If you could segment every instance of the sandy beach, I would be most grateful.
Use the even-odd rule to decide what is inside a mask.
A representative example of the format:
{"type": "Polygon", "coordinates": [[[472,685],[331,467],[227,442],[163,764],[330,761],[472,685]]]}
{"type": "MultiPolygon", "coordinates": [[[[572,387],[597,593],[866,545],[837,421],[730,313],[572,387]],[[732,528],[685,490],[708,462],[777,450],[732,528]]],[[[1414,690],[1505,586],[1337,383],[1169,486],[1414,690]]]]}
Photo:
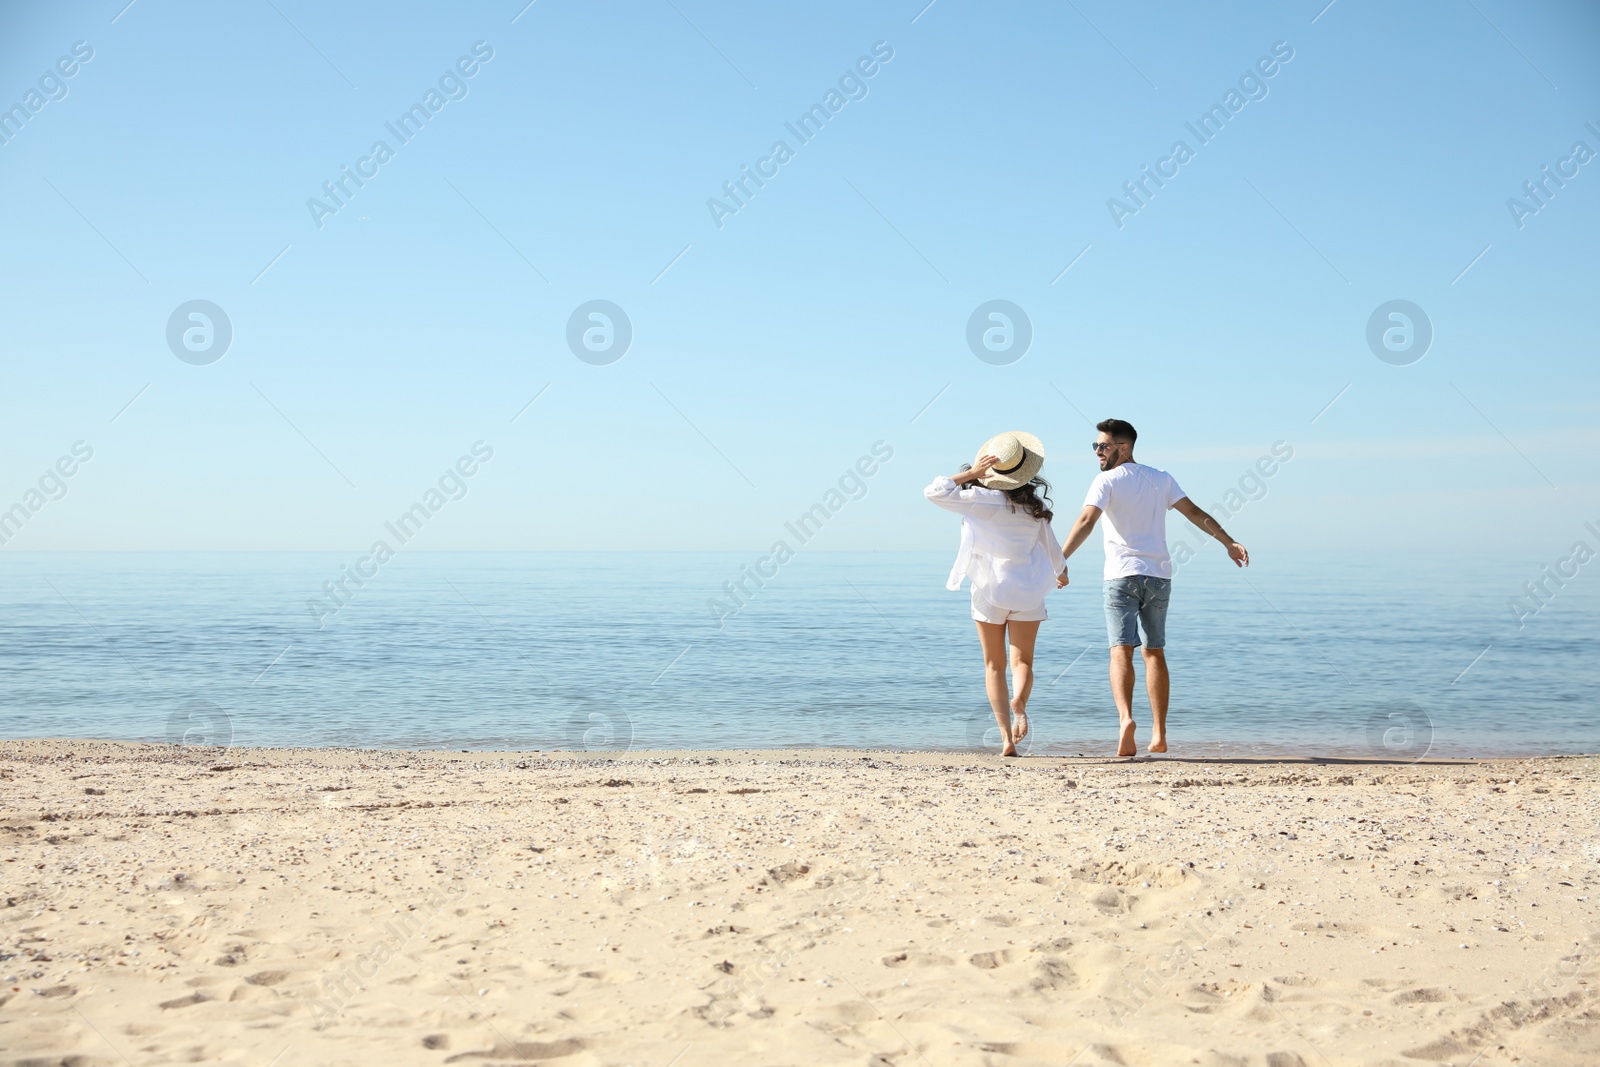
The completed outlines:
{"type": "Polygon", "coordinates": [[[0,1064],[554,1064],[571,1065],[1205,1065],[1592,1064],[1600,1060],[1600,794],[1595,757],[1418,763],[1044,759],[959,754],[820,751],[631,753],[617,756],[345,750],[225,750],[82,741],[0,741],[0,1064]]]}

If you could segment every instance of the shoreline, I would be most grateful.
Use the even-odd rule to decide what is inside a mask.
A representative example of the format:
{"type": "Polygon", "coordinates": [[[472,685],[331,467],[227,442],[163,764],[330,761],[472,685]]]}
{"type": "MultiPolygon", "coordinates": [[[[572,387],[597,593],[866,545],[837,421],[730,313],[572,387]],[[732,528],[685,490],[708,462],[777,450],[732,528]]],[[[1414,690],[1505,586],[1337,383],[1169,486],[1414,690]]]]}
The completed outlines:
{"type": "Polygon", "coordinates": [[[0,757],[8,747],[45,746],[100,746],[115,751],[123,748],[170,754],[186,751],[210,753],[291,754],[383,753],[555,760],[738,758],[748,760],[775,759],[832,759],[859,757],[964,758],[1024,765],[1040,763],[1142,765],[1173,763],[1336,765],[1400,768],[1546,760],[1583,760],[1600,758],[1600,752],[1472,753],[1432,752],[1421,758],[1376,756],[1362,747],[1320,749],[1316,754],[1299,754],[1288,744],[1252,745],[1173,741],[1174,751],[1153,755],[1142,750],[1148,738],[1140,737],[1141,750],[1135,759],[1114,755],[1114,737],[1095,742],[1107,752],[1079,751],[1080,745],[1072,744],[1073,751],[1026,750],[1017,758],[1000,757],[993,752],[967,747],[936,748],[849,746],[792,746],[709,748],[478,748],[387,746],[178,745],[162,741],[64,737],[0,738],[0,757]]]}
{"type": "Polygon", "coordinates": [[[553,1061],[569,1067],[702,1063],[1139,1067],[1468,1063],[1580,1067],[1600,1039],[1600,757],[1551,757],[1415,763],[1076,759],[818,749],[575,753],[344,749],[218,749],[60,739],[0,742],[0,1045],[21,1062],[390,1065],[553,1061]]]}

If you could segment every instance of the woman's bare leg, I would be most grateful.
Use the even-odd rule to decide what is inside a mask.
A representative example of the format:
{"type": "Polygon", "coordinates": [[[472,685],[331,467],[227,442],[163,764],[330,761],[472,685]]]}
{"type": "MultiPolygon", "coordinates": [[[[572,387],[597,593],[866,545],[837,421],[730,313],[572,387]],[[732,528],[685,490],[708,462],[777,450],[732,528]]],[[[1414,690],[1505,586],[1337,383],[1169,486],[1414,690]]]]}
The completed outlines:
{"type": "Polygon", "coordinates": [[[1026,707],[1033,684],[1033,661],[1035,644],[1040,623],[1036,621],[1026,622],[1011,621],[1008,625],[1011,675],[1015,695],[1012,699],[1011,708],[1016,720],[1014,738],[1019,741],[1027,736],[1029,728],[1026,712],[1026,707]]]}
{"type": "Polygon", "coordinates": [[[1002,737],[1002,756],[1017,756],[1011,725],[1011,711],[1006,676],[1007,659],[1006,652],[1005,625],[975,621],[984,655],[986,691],[1002,737]]]}

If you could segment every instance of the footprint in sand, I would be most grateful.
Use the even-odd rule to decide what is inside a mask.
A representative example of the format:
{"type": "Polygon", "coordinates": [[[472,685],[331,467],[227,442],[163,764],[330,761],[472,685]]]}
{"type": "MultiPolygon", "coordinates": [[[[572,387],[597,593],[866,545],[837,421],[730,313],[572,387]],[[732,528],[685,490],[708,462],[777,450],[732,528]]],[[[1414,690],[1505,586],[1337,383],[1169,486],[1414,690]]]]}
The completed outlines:
{"type": "Polygon", "coordinates": [[[178,1009],[195,1005],[215,999],[201,992],[196,992],[187,996],[160,1002],[159,1007],[164,1010],[178,1009]]]}
{"type": "Polygon", "coordinates": [[[284,981],[290,976],[290,972],[283,970],[267,970],[248,976],[245,980],[248,984],[258,986],[274,986],[284,981]]]}
{"type": "Polygon", "coordinates": [[[636,980],[641,976],[636,972],[629,972],[617,970],[594,969],[579,972],[578,977],[600,982],[609,985],[617,985],[629,983],[636,980]]]}
{"type": "Polygon", "coordinates": [[[1306,1062],[1299,1054],[1292,1052],[1280,1052],[1269,1053],[1266,1058],[1267,1067],[1307,1067],[1306,1062]]]}
{"type": "Polygon", "coordinates": [[[585,1043],[576,1039],[562,1039],[551,1042],[523,1041],[519,1042],[502,1042],[487,1050],[463,1052],[447,1057],[444,1062],[451,1063],[474,1059],[485,1060],[539,1061],[573,1055],[584,1050],[585,1043]]]}
{"type": "Polygon", "coordinates": [[[893,968],[939,966],[951,966],[954,962],[951,958],[934,954],[908,950],[883,957],[882,961],[885,966],[893,968]]]}
{"type": "Polygon", "coordinates": [[[1040,993],[1075,986],[1079,983],[1078,976],[1067,962],[1055,957],[1047,957],[1039,961],[1036,975],[1029,983],[1030,988],[1040,993]]]}
{"type": "Polygon", "coordinates": [[[970,957],[969,963],[975,967],[986,970],[994,970],[1011,961],[1012,952],[1008,949],[976,953],[970,957]]]}
{"type": "Polygon", "coordinates": [[[1106,887],[1097,892],[1090,898],[1090,902],[1103,913],[1118,913],[1128,910],[1126,899],[1120,891],[1114,888],[1106,887]]]}
{"type": "Polygon", "coordinates": [[[880,1016],[876,1008],[867,1002],[860,1000],[853,1000],[835,1004],[826,1010],[851,1030],[864,1024],[879,1020],[880,1016]]]}

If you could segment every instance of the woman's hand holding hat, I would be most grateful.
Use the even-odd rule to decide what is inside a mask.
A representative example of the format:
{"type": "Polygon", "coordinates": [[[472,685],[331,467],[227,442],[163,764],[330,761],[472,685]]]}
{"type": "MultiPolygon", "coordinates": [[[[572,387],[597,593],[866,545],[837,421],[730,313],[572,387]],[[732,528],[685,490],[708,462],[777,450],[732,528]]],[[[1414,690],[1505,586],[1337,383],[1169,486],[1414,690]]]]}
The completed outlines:
{"type": "Polygon", "coordinates": [[[974,465],[954,475],[953,480],[959,484],[980,479],[988,475],[995,465],[999,462],[998,457],[991,455],[984,455],[979,457],[974,465]]]}

